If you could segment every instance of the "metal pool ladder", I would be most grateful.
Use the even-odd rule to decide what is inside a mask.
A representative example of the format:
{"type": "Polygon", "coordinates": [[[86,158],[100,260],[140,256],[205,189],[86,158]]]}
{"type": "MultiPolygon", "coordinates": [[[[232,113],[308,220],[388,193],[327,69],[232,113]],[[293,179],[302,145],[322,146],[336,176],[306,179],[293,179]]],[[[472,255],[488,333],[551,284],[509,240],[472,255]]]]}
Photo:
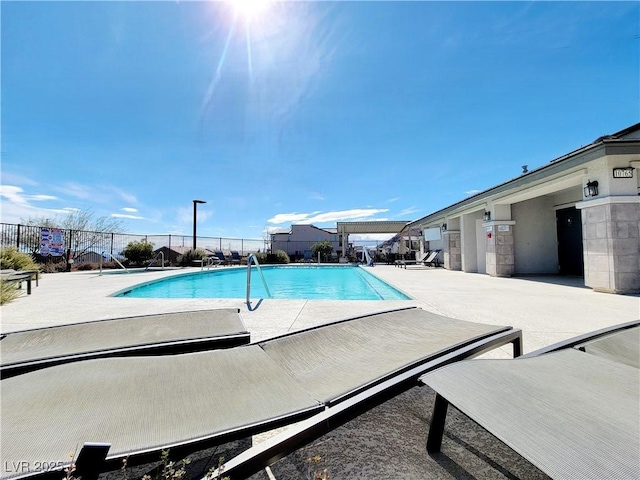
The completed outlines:
{"type": "Polygon", "coordinates": [[[267,293],[267,297],[270,298],[271,294],[263,274],[261,270],[260,265],[255,254],[250,254],[247,258],[247,278],[246,297],[246,301],[247,305],[250,305],[251,274],[252,268],[252,262],[256,265],[257,269],[262,281],[264,287],[267,293]]]}

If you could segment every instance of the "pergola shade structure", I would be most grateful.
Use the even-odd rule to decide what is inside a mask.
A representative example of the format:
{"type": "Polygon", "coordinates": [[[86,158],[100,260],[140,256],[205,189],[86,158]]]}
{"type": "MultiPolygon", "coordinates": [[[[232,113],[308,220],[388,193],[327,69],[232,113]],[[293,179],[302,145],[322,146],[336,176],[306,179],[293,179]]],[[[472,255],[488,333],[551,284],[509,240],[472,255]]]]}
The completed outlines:
{"type": "MultiPolygon", "coordinates": [[[[348,238],[349,234],[398,234],[406,227],[409,221],[363,221],[359,222],[337,222],[337,231],[340,236],[342,241],[341,245],[348,245],[348,238]]],[[[346,251],[344,247],[342,251],[343,258],[346,251]]]]}

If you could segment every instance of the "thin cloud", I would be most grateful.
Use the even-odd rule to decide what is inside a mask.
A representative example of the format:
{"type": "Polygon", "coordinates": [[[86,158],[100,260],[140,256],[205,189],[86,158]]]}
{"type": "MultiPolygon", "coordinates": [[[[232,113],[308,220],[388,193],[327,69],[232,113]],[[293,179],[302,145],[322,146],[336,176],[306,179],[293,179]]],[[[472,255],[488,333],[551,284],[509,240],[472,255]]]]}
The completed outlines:
{"type": "Polygon", "coordinates": [[[481,190],[473,189],[471,190],[465,191],[465,194],[468,196],[474,195],[481,192],[481,190]]]}
{"type": "Polygon", "coordinates": [[[419,211],[419,210],[416,206],[412,206],[402,210],[399,214],[399,216],[403,217],[406,216],[411,215],[419,211]]]}
{"type": "Polygon", "coordinates": [[[368,209],[355,209],[322,213],[318,211],[310,213],[296,213],[278,214],[268,220],[268,223],[276,224],[289,223],[305,224],[334,222],[339,221],[354,220],[366,220],[377,214],[387,212],[389,209],[377,209],[372,208],[368,209]]]}
{"type": "Polygon", "coordinates": [[[121,210],[128,213],[136,213],[139,211],[135,208],[129,207],[125,207],[121,209],[121,210]]]}
{"type": "Polygon", "coordinates": [[[311,216],[320,212],[315,212],[311,214],[305,213],[288,213],[278,214],[271,218],[267,220],[268,223],[277,224],[297,222],[303,222],[311,216]]]}
{"type": "Polygon", "coordinates": [[[310,199],[319,200],[325,200],[325,197],[321,194],[318,192],[311,192],[309,196],[310,199]]]}
{"type": "Polygon", "coordinates": [[[144,218],[145,217],[127,214],[112,213],[110,217],[118,218],[136,220],[143,220],[144,218]]]}

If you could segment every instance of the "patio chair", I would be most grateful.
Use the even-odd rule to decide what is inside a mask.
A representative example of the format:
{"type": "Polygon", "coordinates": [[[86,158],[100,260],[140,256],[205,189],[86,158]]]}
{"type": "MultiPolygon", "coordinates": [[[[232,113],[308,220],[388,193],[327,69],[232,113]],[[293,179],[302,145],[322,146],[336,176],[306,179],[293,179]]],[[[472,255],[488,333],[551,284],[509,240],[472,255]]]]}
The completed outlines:
{"type": "Polygon", "coordinates": [[[0,336],[0,377],[6,378],[54,365],[101,357],[172,354],[231,347],[249,343],[250,337],[244,326],[238,309],[216,309],[158,314],[79,323],[7,333],[0,336]]]}
{"type": "Polygon", "coordinates": [[[415,265],[423,262],[428,257],[429,253],[430,252],[423,252],[416,257],[415,260],[410,260],[412,259],[407,260],[401,259],[396,262],[396,266],[406,268],[407,265],[415,265]]]}
{"type": "Polygon", "coordinates": [[[313,254],[312,250],[304,250],[303,255],[303,262],[306,263],[312,263],[313,261],[313,254]]]}
{"type": "MultiPolygon", "coordinates": [[[[521,352],[521,332],[512,328],[467,322],[444,317],[414,307],[341,320],[261,342],[229,349],[159,357],[103,358],[55,366],[2,380],[2,431],[3,445],[0,464],[4,467],[19,459],[25,467],[20,477],[36,476],[42,472],[29,469],[37,459],[47,458],[54,462],[69,463],[68,450],[84,444],[110,445],[102,470],[118,469],[124,457],[130,466],[157,460],[162,450],[169,448],[178,459],[191,452],[269,430],[307,418],[317,425],[284,444],[273,448],[277,454],[311,437],[318,431],[352,417],[416,384],[419,375],[441,365],[511,343],[517,356],[521,352]]],[[[15,472],[2,471],[2,478],[18,477],[15,472]]],[[[248,465],[253,468],[262,463],[262,455],[248,465]]],[[[78,471],[84,480],[91,480],[91,475],[78,471]]]]}
{"type": "Polygon", "coordinates": [[[439,249],[429,252],[428,256],[423,260],[423,262],[425,266],[430,266],[437,267],[440,265],[439,260],[439,253],[442,251],[439,249]]]}
{"type": "Polygon", "coordinates": [[[427,374],[419,380],[436,391],[436,398],[427,443],[427,449],[431,454],[441,450],[447,407],[450,403],[542,471],[553,478],[638,478],[640,471],[640,370],[640,321],[635,321],[562,342],[514,360],[477,360],[461,362],[427,374]]]}
{"type": "Polygon", "coordinates": [[[231,251],[231,259],[230,261],[232,265],[241,265],[242,258],[239,253],[238,251],[231,251]]]}
{"type": "Polygon", "coordinates": [[[229,260],[226,257],[222,251],[219,250],[214,252],[214,256],[218,258],[220,260],[220,264],[224,265],[228,265],[229,264],[229,260]]]}

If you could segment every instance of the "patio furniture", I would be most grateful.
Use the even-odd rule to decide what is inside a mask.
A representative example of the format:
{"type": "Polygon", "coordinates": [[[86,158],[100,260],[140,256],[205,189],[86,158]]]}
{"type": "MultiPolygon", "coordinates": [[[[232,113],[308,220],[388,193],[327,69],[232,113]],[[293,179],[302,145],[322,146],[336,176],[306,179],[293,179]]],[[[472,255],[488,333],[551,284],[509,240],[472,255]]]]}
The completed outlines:
{"type": "Polygon", "coordinates": [[[219,250],[214,252],[214,256],[218,258],[220,260],[220,264],[224,265],[228,265],[229,264],[229,260],[226,257],[222,251],[219,250]]]}
{"type": "Polygon", "coordinates": [[[451,404],[552,478],[637,478],[640,474],[640,374],[638,367],[640,352],[640,320],[571,339],[514,360],[477,360],[461,362],[424,375],[419,380],[437,392],[426,449],[432,454],[441,450],[447,407],[451,404]]]}
{"type": "Polygon", "coordinates": [[[419,255],[413,260],[410,259],[406,260],[402,259],[396,261],[396,266],[399,267],[403,267],[406,269],[407,265],[415,265],[419,263],[421,263],[426,259],[429,254],[429,252],[424,252],[419,255]]]}
{"type": "MultiPolygon", "coordinates": [[[[336,412],[336,422],[355,416],[380,401],[414,385],[419,375],[441,365],[511,343],[517,356],[521,350],[521,332],[512,328],[467,322],[444,317],[416,308],[408,308],[338,321],[253,344],[229,349],[159,357],[103,358],[55,366],[2,380],[2,431],[3,445],[0,462],[3,467],[19,460],[29,467],[42,458],[68,465],[68,451],[84,444],[111,444],[102,471],[119,468],[124,457],[129,465],[158,459],[161,451],[168,448],[179,459],[183,454],[269,430],[307,418],[336,412]]],[[[2,471],[2,478],[32,477],[41,474],[31,467],[22,472],[2,471]]],[[[77,471],[84,480],[91,480],[92,475],[77,471]]],[[[289,447],[283,446],[275,449],[281,452],[289,447]]]]}
{"type": "Polygon", "coordinates": [[[0,376],[4,378],[59,364],[94,358],[119,356],[172,354],[236,346],[249,343],[250,335],[244,326],[238,309],[216,309],[210,310],[190,311],[112,319],[27,330],[4,334],[0,338],[0,376]]]}
{"type": "Polygon", "coordinates": [[[231,259],[230,261],[232,265],[241,265],[242,258],[239,253],[238,251],[231,251],[231,259]]]}
{"type": "Polygon", "coordinates": [[[32,280],[35,274],[36,282],[36,287],[38,284],[38,277],[39,273],[35,270],[23,271],[18,271],[11,269],[3,269],[0,273],[0,280],[7,282],[11,282],[18,283],[18,288],[22,288],[22,283],[26,281],[27,287],[27,295],[31,295],[32,287],[32,280]]]}
{"type": "Polygon", "coordinates": [[[425,258],[423,262],[425,266],[430,266],[437,267],[440,265],[438,257],[441,251],[439,248],[438,250],[434,250],[430,252],[428,256],[425,258]]]}

